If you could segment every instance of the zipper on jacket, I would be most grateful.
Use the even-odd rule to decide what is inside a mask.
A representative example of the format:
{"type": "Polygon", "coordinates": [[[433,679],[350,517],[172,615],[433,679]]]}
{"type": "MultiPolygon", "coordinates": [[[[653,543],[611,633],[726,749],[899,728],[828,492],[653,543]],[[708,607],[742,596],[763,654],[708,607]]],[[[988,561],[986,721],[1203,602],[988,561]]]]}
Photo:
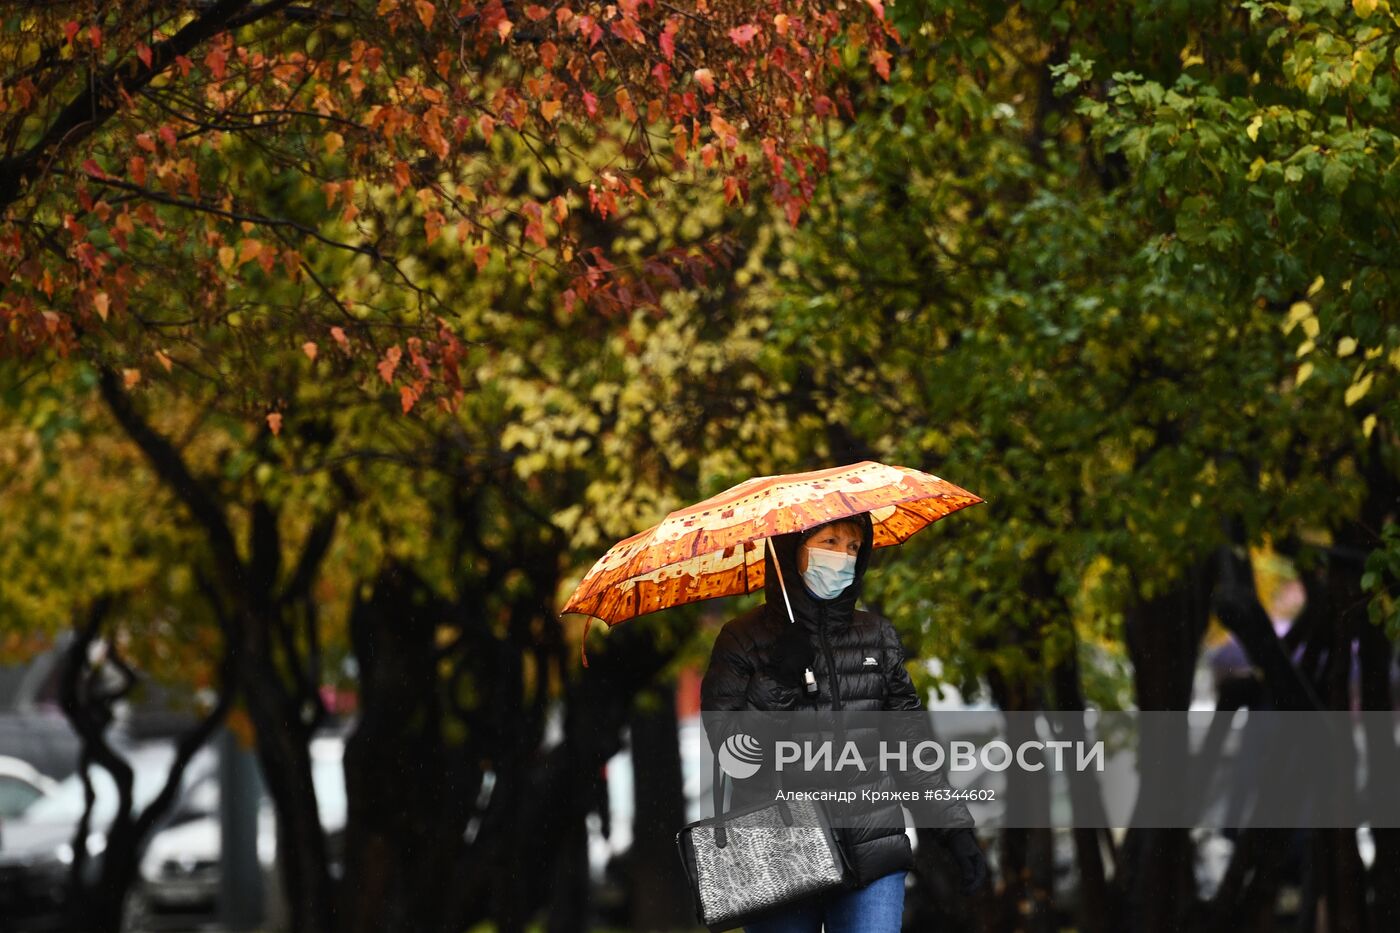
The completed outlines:
{"type": "Polygon", "coordinates": [[[828,666],[831,690],[833,710],[838,710],[842,709],[837,672],[835,668],[833,655],[828,637],[827,626],[827,610],[825,605],[818,604],[819,632],[821,642],[828,666]]]}

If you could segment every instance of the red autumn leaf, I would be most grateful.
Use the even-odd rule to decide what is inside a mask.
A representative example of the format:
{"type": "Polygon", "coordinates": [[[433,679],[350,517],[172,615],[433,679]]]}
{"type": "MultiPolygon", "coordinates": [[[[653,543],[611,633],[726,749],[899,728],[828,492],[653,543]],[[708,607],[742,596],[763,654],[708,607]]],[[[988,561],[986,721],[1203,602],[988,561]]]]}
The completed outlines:
{"type": "Polygon", "coordinates": [[[350,353],[349,341],[347,336],[342,328],[338,326],[332,326],[330,332],[332,337],[340,348],[346,353],[350,353]]]}
{"type": "Polygon", "coordinates": [[[732,41],[741,47],[743,47],[750,43],[758,33],[758,28],[752,24],[745,24],[729,30],[728,34],[732,41]]]}
{"type": "Polygon", "coordinates": [[[226,73],[227,52],[222,48],[217,47],[210,50],[204,59],[204,64],[216,79],[221,80],[225,77],[226,73]]]}
{"type": "Polygon", "coordinates": [[[715,86],[712,73],[709,68],[699,68],[694,71],[693,76],[696,81],[707,94],[714,94],[715,86]]]}
{"type": "Polygon", "coordinates": [[[679,21],[674,17],[669,17],[666,22],[665,26],[659,38],[659,46],[667,61],[673,61],[675,49],[674,39],[679,27],[679,21]]]}
{"type": "Polygon", "coordinates": [[[727,176],[724,180],[724,188],[725,202],[727,205],[733,202],[739,196],[739,187],[738,180],[732,176],[727,176]]]}
{"type": "Polygon", "coordinates": [[[443,225],[445,221],[444,215],[439,211],[428,211],[425,215],[424,221],[426,244],[431,246],[439,236],[443,225]]]}
{"type": "Polygon", "coordinates": [[[890,61],[891,57],[889,53],[882,49],[871,49],[869,55],[876,71],[884,80],[888,81],[890,77],[890,61]]]}
{"type": "Polygon", "coordinates": [[[882,20],[885,19],[885,13],[883,3],[879,0],[866,0],[867,4],[871,7],[877,18],[882,20]]]}
{"type": "Polygon", "coordinates": [[[94,159],[89,158],[83,162],[82,167],[84,172],[96,178],[105,179],[107,175],[96,162],[94,159]]]}
{"type": "Polygon", "coordinates": [[[152,68],[153,56],[151,48],[143,42],[138,42],[136,45],[137,56],[146,68],[152,68]]]}
{"type": "Polygon", "coordinates": [[[377,365],[377,369],[383,380],[388,384],[392,384],[394,375],[402,355],[402,350],[395,344],[386,350],[383,358],[377,365]]]}
{"type": "Polygon", "coordinates": [[[282,425],[282,415],[277,412],[271,412],[267,414],[266,419],[268,426],[274,436],[279,436],[282,425]]]}
{"type": "Polygon", "coordinates": [[[64,32],[67,43],[71,45],[80,29],[80,24],[75,21],[69,21],[64,24],[64,32]]]}

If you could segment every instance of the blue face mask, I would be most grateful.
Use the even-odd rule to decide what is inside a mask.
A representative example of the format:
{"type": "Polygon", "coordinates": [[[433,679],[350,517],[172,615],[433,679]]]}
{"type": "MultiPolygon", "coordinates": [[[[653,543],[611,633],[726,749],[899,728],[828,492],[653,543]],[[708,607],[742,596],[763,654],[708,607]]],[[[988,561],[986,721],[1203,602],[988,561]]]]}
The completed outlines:
{"type": "Polygon", "coordinates": [[[840,594],[854,581],[856,557],[817,547],[809,547],[807,551],[807,569],[802,572],[802,579],[809,591],[819,599],[828,600],[840,594]]]}

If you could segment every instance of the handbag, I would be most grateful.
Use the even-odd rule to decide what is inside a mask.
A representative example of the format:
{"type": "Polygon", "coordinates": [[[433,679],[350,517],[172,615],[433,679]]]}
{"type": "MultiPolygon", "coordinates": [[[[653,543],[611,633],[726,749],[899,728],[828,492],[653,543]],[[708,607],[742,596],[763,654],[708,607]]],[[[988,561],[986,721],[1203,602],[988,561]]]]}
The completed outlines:
{"type": "Polygon", "coordinates": [[[722,813],[722,770],[715,755],[712,782],[715,816],[688,824],[676,835],[677,845],[692,892],[698,921],[713,933],[737,928],[771,915],[796,902],[845,886],[851,881],[850,863],[831,827],[829,816],[818,800],[776,798],[722,813]]]}

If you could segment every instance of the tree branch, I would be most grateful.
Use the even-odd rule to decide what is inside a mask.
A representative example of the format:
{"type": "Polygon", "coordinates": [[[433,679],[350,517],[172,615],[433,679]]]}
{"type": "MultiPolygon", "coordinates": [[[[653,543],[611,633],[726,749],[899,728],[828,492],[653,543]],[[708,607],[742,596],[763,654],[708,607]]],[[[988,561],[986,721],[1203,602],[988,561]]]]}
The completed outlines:
{"type": "MultiPolygon", "coordinates": [[[[237,14],[248,6],[248,0],[219,0],[169,38],[152,47],[150,65],[130,60],[119,60],[97,75],[62,109],[40,139],[20,155],[0,160],[0,210],[15,202],[55,156],[87,138],[116,113],[123,96],[146,86],[169,67],[180,56],[186,55],[198,45],[227,30],[237,14]]],[[[265,16],[289,5],[292,0],[270,0],[257,8],[265,16]]]]}
{"type": "Polygon", "coordinates": [[[136,409],[114,371],[106,365],[98,364],[100,394],[116,420],[145,456],[159,477],[185,505],[208,535],[215,558],[228,582],[236,594],[246,581],[245,568],[236,548],[234,536],[221,506],[211,491],[192,472],[180,454],[169,441],[155,430],[136,409]]]}

